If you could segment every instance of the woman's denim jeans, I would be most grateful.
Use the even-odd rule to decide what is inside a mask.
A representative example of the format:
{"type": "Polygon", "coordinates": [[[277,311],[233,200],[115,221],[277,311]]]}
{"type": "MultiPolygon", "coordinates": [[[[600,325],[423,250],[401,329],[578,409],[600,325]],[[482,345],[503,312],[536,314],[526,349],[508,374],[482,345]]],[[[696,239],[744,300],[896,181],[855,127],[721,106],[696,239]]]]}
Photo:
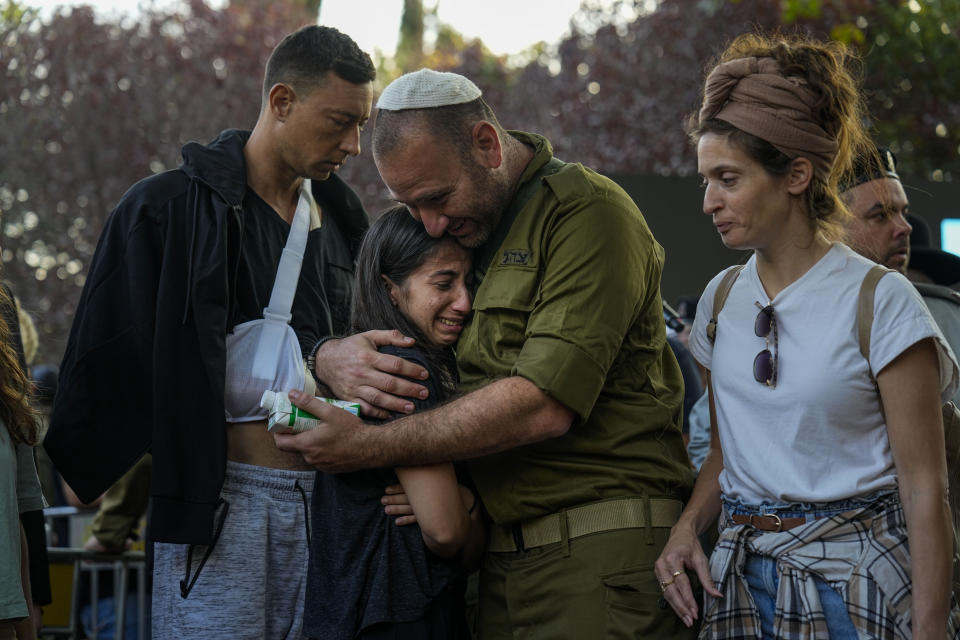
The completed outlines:
{"type": "MultiPolygon", "coordinates": [[[[741,502],[724,498],[724,509],[727,514],[761,515],[774,513],[782,518],[804,517],[809,521],[864,507],[874,502],[887,491],[829,503],[806,503],[749,505],[741,502]]],[[[773,623],[779,579],[775,558],[748,552],[744,568],[744,575],[760,616],[763,638],[775,639],[773,623]]],[[[814,577],[831,640],[857,640],[857,633],[848,613],[845,602],[839,592],[818,576],[814,577]]]]}
{"type": "MultiPolygon", "coordinates": [[[[775,558],[754,554],[748,554],[744,569],[744,575],[760,616],[763,639],[775,640],[773,625],[778,579],[775,558]]],[[[815,576],[814,578],[831,640],[857,640],[858,636],[847,611],[845,602],[839,593],[823,580],[815,576]]]]}

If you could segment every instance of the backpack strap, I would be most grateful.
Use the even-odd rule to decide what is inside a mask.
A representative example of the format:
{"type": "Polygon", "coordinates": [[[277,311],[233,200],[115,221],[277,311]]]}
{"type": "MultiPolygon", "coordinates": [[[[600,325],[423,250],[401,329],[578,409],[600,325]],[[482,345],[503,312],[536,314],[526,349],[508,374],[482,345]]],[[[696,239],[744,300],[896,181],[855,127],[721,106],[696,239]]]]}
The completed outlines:
{"type": "Polygon", "coordinates": [[[715,292],[713,302],[712,316],[706,328],[707,336],[711,343],[715,343],[717,320],[719,315],[735,282],[740,274],[745,265],[735,265],[726,271],[715,292]]]}
{"type": "MultiPolygon", "coordinates": [[[[952,402],[948,402],[941,407],[945,439],[945,451],[948,475],[948,490],[953,536],[952,563],[952,586],[955,596],[960,596],[960,409],[952,402]]],[[[870,335],[872,327],[875,292],[878,282],[890,269],[877,265],[870,269],[862,282],[858,298],[857,321],[858,338],[862,355],[867,361],[871,379],[879,396],[879,388],[869,360],[870,335]]],[[[882,400],[880,406],[881,415],[884,414],[882,400]]]]}
{"type": "Polygon", "coordinates": [[[876,380],[872,370],[869,357],[874,308],[875,292],[880,279],[892,270],[876,264],[868,271],[863,280],[859,291],[857,307],[857,328],[860,351],[867,363],[871,380],[876,387],[876,380]]]}

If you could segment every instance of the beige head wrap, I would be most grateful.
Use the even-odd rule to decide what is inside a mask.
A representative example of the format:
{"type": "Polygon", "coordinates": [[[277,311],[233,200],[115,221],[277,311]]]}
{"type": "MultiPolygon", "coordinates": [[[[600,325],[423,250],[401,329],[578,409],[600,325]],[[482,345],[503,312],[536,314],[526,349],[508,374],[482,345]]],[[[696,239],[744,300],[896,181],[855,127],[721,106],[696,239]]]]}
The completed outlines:
{"type": "Polygon", "coordinates": [[[828,176],[838,149],[837,141],[824,130],[811,111],[819,99],[802,78],[784,77],[778,63],[772,58],[747,57],[729,61],[716,66],[706,79],[703,104],[699,113],[699,123],[714,118],[722,120],[748,133],[768,142],[790,158],[802,156],[810,160],[817,175],[824,179],[828,176]]]}

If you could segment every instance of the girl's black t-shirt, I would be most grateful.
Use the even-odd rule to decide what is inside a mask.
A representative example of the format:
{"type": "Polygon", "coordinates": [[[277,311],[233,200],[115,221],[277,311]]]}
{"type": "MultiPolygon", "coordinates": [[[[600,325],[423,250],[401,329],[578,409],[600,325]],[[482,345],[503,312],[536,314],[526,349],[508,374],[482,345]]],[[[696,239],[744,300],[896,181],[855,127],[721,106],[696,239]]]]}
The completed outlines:
{"type": "MultiPolygon", "coordinates": [[[[464,574],[456,560],[440,558],[426,548],[418,525],[396,526],[395,517],[385,514],[380,499],[386,486],[399,482],[392,467],[339,474],[318,473],[312,497],[311,516],[312,545],[305,608],[305,634],[319,640],[352,640],[364,629],[379,623],[402,623],[420,620],[426,615],[436,616],[432,626],[442,628],[451,640],[467,637],[463,606],[464,574]],[[442,597],[443,602],[455,605],[431,608],[431,604],[442,597]]],[[[415,411],[432,408],[445,394],[438,386],[440,376],[419,349],[387,346],[379,351],[402,357],[426,368],[430,375],[426,381],[416,381],[429,389],[428,399],[415,401],[415,411]]]]}

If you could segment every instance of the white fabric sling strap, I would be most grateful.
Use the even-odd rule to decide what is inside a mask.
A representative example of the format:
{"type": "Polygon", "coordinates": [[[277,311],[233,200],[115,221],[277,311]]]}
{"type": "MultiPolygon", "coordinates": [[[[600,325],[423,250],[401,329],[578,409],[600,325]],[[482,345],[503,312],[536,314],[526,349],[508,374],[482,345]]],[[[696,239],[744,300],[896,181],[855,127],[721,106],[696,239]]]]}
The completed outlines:
{"type": "Polygon", "coordinates": [[[272,377],[276,368],[277,357],[280,352],[285,335],[290,328],[289,323],[292,317],[291,310],[297,287],[307,241],[311,215],[311,211],[316,205],[312,195],[310,179],[303,179],[299,200],[284,249],[280,259],[268,306],[264,310],[264,318],[266,324],[261,332],[252,367],[252,372],[255,377],[272,377]]]}
{"type": "Polygon", "coordinates": [[[300,345],[296,333],[290,325],[292,305],[296,292],[315,203],[312,197],[310,180],[303,180],[298,203],[279,262],[268,305],[264,311],[264,317],[248,321],[236,326],[226,337],[226,362],[224,400],[226,419],[230,423],[257,421],[266,417],[266,411],[258,405],[264,391],[269,389],[283,393],[292,389],[304,390],[306,381],[306,374],[300,345]]]}

